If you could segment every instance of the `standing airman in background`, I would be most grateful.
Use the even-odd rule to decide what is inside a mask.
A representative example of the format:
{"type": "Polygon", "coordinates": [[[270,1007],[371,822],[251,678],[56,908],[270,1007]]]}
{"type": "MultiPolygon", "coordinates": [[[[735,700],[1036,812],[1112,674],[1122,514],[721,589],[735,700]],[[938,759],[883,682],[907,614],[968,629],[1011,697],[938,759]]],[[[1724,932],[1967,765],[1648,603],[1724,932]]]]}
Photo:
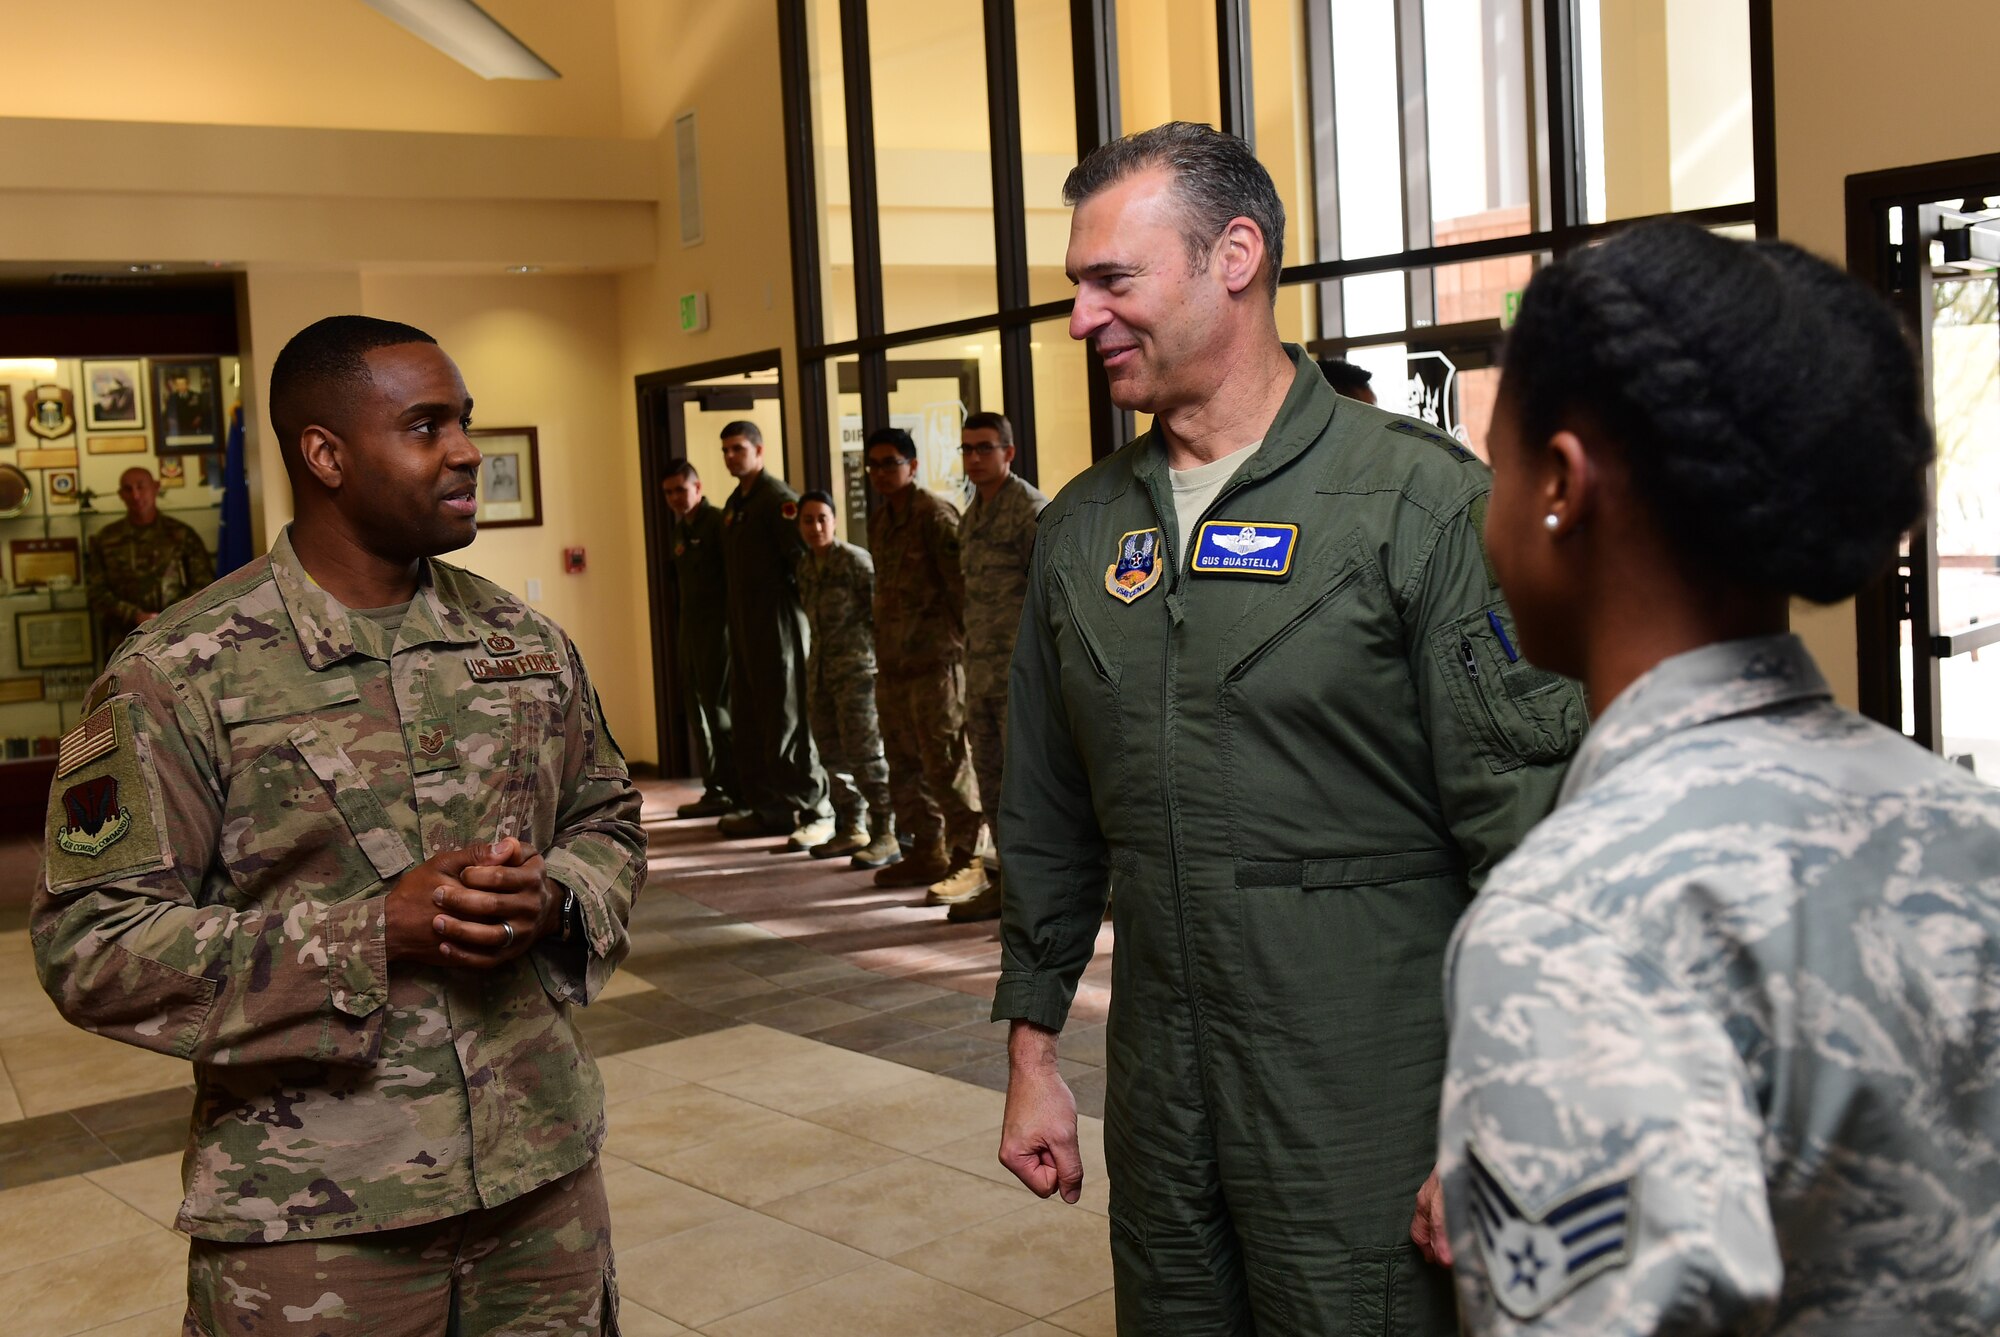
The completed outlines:
{"type": "Polygon", "coordinates": [[[105,660],[134,628],[150,621],[168,606],[214,581],[214,559],[192,527],[158,511],[159,484],[149,470],[137,466],[122,473],[118,492],[127,514],[90,538],[86,554],[86,590],[89,604],[97,616],[98,652],[105,660]]]}
{"type": "MultiPolygon", "coordinates": [[[[1009,670],[1026,592],[1038,516],[1049,500],[1037,488],[1012,472],[1015,448],[1013,425],[1001,413],[981,412],[970,415],[963,424],[961,451],[966,475],[977,491],[960,525],[961,560],[967,594],[965,609],[967,735],[982,808],[990,827],[998,827],[1009,670]]],[[[932,898],[951,907],[947,917],[956,923],[997,918],[1002,908],[1002,876],[996,852],[989,865],[976,859],[932,889],[932,898]]]]}
{"type": "Polygon", "coordinates": [[[727,423],[720,434],[725,465],[739,483],[725,505],[724,524],[735,755],[741,807],[719,821],[718,832],[730,838],[789,835],[788,848],[804,851],[828,839],[834,830],[824,811],[824,787],[808,727],[805,675],[809,633],[798,595],[796,567],[806,548],[797,528],[798,500],[792,489],[765,469],[761,430],[750,420],[727,423]]]}
{"type": "Polygon", "coordinates": [[[698,800],[680,805],[678,815],[684,818],[719,816],[732,812],[737,789],[731,731],[729,683],[730,673],[726,569],[723,557],[723,513],[706,499],[698,472],[690,462],[678,459],[669,466],[661,483],[667,504],[676,518],[670,549],[678,596],[676,650],[685,708],[693,724],[704,792],[698,800]]]}
{"type": "Polygon", "coordinates": [[[865,459],[871,483],[886,499],[869,518],[869,545],[876,567],[875,619],[878,665],[877,696],[899,831],[910,844],[905,860],[876,874],[878,886],[926,888],[975,862],[980,822],[965,737],[964,584],[959,552],[958,516],[952,505],[916,484],[917,447],[908,432],[890,427],[876,429],[866,438],[865,459]]]}
{"type": "Polygon", "coordinates": [[[809,851],[817,859],[853,855],[853,867],[875,869],[902,858],[895,836],[888,768],[879,731],[875,692],[876,665],[873,622],[874,565],[866,550],[836,538],[836,505],[828,492],[813,490],[801,497],[798,526],[808,550],[798,567],[800,595],[812,635],[807,672],[810,726],[831,791],[836,827],[833,837],[809,851]]]}

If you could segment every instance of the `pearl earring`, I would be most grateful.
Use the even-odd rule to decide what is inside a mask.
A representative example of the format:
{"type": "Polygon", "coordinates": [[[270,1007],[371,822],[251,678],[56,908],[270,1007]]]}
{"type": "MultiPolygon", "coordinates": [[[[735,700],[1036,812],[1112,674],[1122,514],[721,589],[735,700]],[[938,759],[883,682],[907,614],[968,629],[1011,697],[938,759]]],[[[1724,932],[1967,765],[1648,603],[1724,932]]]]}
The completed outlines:
{"type": "Polygon", "coordinates": [[[1545,528],[1552,533],[1560,527],[1561,521],[1560,517],[1554,513],[1550,513],[1545,516],[1544,523],[1545,528]]]}

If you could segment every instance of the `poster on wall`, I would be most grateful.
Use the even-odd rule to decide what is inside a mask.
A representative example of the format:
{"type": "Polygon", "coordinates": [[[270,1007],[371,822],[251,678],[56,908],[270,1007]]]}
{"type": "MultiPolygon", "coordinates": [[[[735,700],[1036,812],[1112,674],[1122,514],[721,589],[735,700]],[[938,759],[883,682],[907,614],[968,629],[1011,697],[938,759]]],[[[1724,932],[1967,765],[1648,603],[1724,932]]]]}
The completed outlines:
{"type": "Polygon", "coordinates": [[[152,362],[151,388],[155,447],[160,455],[197,453],[224,448],[220,364],[217,358],[192,359],[157,359],[152,362]]]}
{"type": "Polygon", "coordinates": [[[107,431],[142,428],[144,424],[142,365],[139,359],[85,360],[82,364],[85,393],[85,431],[107,431]]]}

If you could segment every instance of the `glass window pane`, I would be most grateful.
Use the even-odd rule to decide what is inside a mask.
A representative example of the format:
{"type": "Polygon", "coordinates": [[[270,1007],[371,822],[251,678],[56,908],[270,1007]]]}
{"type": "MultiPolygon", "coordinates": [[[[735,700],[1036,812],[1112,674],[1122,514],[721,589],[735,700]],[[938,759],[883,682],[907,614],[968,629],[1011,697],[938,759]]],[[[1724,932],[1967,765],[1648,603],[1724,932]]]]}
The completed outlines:
{"type": "Polygon", "coordinates": [[[993,312],[997,303],[983,17],[981,0],[869,0],[869,32],[886,331],[894,332],[993,312]]]}
{"type": "Polygon", "coordinates": [[[1678,0],[1662,5],[1605,4],[1600,0],[1579,0],[1579,93],[1585,127],[1586,207],[1589,222],[1750,202],[1754,195],[1748,7],[1740,0],[1678,0]]]}
{"type": "Polygon", "coordinates": [[[1220,120],[1219,64],[1213,0],[1116,0],[1121,129],[1128,134],[1179,119],[1216,126],[1220,120]]]}
{"type": "MultiPolygon", "coordinates": [[[[1256,145],[1259,158],[1272,175],[1287,216],[1283,263],[1298,264],[1317,260],[1312,169],[1312,113],[1305,48],[1306,34],[1303,6],[1299,0],[1253,0],[1249,7],[1256,145]]],[[[1316,335],[1317,289],[1308,285],[1282,288],[1279,297],[1279,323],[1287,339],[1302,340],[1316,335]]]]}
{"type": "Polygon", "coordinates": [[[1089,417],[1086,344],[1070,339],[1066,320],[1052,320],[1032,326],[1031,345],[1035,407],[1035,445],[1037,456],[1037,486],[1050,497],[1092,463],[1089,417]]]}
{"type": "MultiPolygon", "coordinates": [[[[1528,233],[1531,227],[1528,114],[1528,55],[1523,6],[1516,0],[1424,0],[1425,102],[1429,148],[1428,173],[1433,244],[1441,246],[1528,233]]],[[[1436,321],[1441,324],[1498,317],[1505,291],[1525,285],[1530,265],[1523,259],[1449,267],[1436,272],[1436,321]]]]}
{"type": "Polygon", "coordinates": [[[1062,183],[1075,164],[1077,136],[1069,0],[1015,0],[1016,25],[1029,276],[1029,300],[1032,304],[1067,299],[1074,291],[1064,274],[1070,211],[1062,200],[1062,183]]]}
{"type": "Polygon", "coordinates": [[[819,236],[819,255],[825,342],[840,342],[857,337],[855,306],[842,47],[837,0],[814,0],[806,7],[812,76],[810,89],[816,190],[815,213],[819,236]]]}
{"type": "Polygon", "coordinates": [[[1331,0],[1340,238],[1339,257],[1354,258],[1392,253],[1404,250],[1402,154],[1394,0],[1331,0]]]}
{"type": "Polygon", "coordinates": [[[959,451],[963,421],[971,413],[987,409],[1005,411],[1000,402],[1000,353],[996,334],[983,333],[889,350],[888,363],[890,424],[908,430],[918,444],[918,483],[947,498],[962,509],[969,495],[959,451]]]}
{"type": "Polygon", "coordinates": [[[1370,385],[1381,408],[1427,421],[1468,446],[1482,460],[1486,459],[1486,439],[1499,380],[1499,337],[1441,347],[1399,343],[1354,346],[1337,355],[1374,373],[1370,385]]]}
{"type": "Polygon", "coordinates": [[[858,360],[850,358],[829,366],[827,381],[830,421],[834,426],[833,435],[839,444],[835,467],[832,474],[842,510],[842,527],[847,541],[866,547],[869,500],[863,449],[865,433],[859,384],[858,360]]]}

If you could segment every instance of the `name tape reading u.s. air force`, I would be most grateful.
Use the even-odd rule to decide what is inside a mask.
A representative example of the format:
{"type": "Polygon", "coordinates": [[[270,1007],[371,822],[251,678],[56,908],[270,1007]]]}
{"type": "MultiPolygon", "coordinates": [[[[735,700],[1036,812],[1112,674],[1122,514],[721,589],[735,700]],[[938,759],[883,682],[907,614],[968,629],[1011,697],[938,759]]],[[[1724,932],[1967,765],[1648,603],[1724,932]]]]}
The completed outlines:
{"type": "Polygon", "coordinates": [[[1282,578],[1290,573],[1300,530],[1294,524],[1220,520],[1203,522],[1194,545],[1190,569],[1197,574],[1282,578]]]}

